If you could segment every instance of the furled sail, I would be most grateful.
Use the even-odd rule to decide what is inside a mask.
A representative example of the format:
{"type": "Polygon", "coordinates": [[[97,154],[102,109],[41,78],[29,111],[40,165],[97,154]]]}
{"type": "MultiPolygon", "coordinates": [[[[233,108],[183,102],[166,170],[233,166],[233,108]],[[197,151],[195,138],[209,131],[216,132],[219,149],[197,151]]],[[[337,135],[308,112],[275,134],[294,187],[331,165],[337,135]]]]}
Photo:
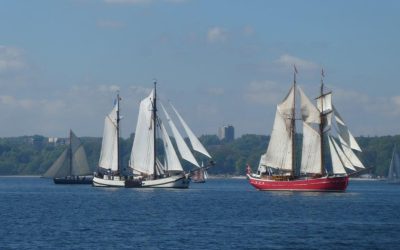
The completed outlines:
{"type": "Polygon", "coordinates": [[[293,109],[294,96],[295,92],[294,87],[292,87],[285,99],[278,105],[276,113],[272,132],[270,140],[265,157],[262,157],[261,160],[260,165],[265,165],[267,166],[284,170],[292,170],[292,143],[291,120],[294,116],[293,109]]]}
{"type": "Polygon", "coordinates": [[[199,140],[192,131],[172,104],[170,104],[172,108],[176,114],[182,125],[185,131],[188,136],[192,146],[194,150],[201,153],[209,158],[211,158],[210,154],[207,151],[199,140]]]}
{"type": "Polygon", "coordinates": [[[177,146],[182,158],[190,162],[194,165],[198,167],[200,167],[197,161],[194,157],[184,140],[177,129],[175,125],[171,119],[163,105],[161,103],[161,106],[163,110],[169,125],[169,126],[176,141],[177,146]]]}
{"type": "Polygon", "coordinates": [[[154,89],[148,97],[147,97],[140,102],[138,119],[136,128],[135,132],[135,136],[132,148],[129,165],[133,169],[135,173],[144,173],[149,175],[154,173],[154,141],[155,125],[152,117],[153,113],[154,89]]]}
{"type": "Polygon", "coordinates": [[[161,132],[164,145],[165,152],[166,158],[166,164],[164,164],[166,168],[166,170],[171,171],[175,170],[179,171],[183,171],[183,169],[180,162],[178,157],[172,144],[168,134],[163,124],[161,124],[161,132]]]}
{"type": "Polygon", "coordinates": [[[100,168],[109,169],[112,171],[118,171],[118,161],[119,163],[118,154],[118,137],[117,112],[119,108],[119,100],[117,100],[115,105],[113,109],[105,118],[103,136],[99,164],[100,168]]]}
{"type": "Polygon", "coordinates": [[[302,150],[301,169],[301,173],[321,173],[321,141],[320,134],[313,128],[305,122],[303,122],[303,141],[302,150]]]}

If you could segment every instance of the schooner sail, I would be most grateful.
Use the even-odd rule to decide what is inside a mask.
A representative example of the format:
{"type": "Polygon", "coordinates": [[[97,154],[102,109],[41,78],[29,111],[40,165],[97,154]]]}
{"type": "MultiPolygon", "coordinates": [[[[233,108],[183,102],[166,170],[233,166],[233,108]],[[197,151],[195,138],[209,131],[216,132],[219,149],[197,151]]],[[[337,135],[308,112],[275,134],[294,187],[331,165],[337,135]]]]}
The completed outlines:
{"type": "Polygon", "coordinates": [[[46,172],[42,177],[53,178],[54,184],[92,184],[92,177],[87,175],[91,174],[87,160],[86,154],[83,145],[77,136],[70,130],[69,142],[68,146],[59,157],[53,164],[46,172]]]}
{"type": "MultiPolygon", "coordinates": [[[[122,173],[119,158],[119,96],[114,107],[106,118],[105,122],[102,146],[98,172],[93,179],[94,186],[133,187],[187,188],[189,184],[191,172],[187,173],[183,170],[182,165],[167,132],[166,125],[168,124],[174,136],[181,158],[200,168],[198,163],[164,107],[161,105],[165,115],[167,123],[163,123],[161,118],[158,114],[157,101],[156,83],[154,83],[154,88],[149,95],[140,102],[138,116],[133,144],[129,162],[129,173],[122,173]],[[163,142],[164,154],[164,158],[158,154],[157,143],[157,135],[160,135],[163,142]]],[[[174,108],[175,111],[189,136],[194,149],[202,151],[203,154],[208,154],[204,147],[196,137],[174,108]]]]}
{"type": "Polygon", "coordinates": [[[261,156],[260,163],[256,174],[252,174],[248,168],[247,176],[251,185],[260,190],[286,190],[319,191],[344,191],[348,183],[347,171],[357,171],[357,168],[365,168],[353,150],[362,151],[332,103],[332,92],[324,93],[323,73],[321,79],[321,93],[317,100],[317,105],[314,105],[296,83],[296,76],[297,72],[295,69],[293,85],[284,100],[278,104],[270,140],[266,153],[261,156]],[[300,95],[303,136],[301,155],[301,163],[299,168],[296,164],[296,145],[295,141],[296,123],[296,91],[300,95]],[[326,157],[324,151],[325,146],[329,147],[330,163],[326,157]]]}
{"type": "MultiPolygon", "coordinates": [[[[161,118],[158,114],[156,88],[156,83],[154,83],[154,88],[148,97],[142,100],[140,104],[138,120],[135,133],[135,138],[133,143],[129,167],[133,170],[134,176],[126,181],[126,187],[148,187],[187,188],[190,180],[190,173],[185,172],[167,132],[167,130],[161,118]],[[164,163],[161,163],[161,159],[156,146],[156,142],[157,130],[161,134],[164,150],[164,163]]],[[[182,158],[197,167],[199,167],[198,163],[164,106],[161,104],[167,123],[175,139],[179,153],[182,158]]],[[[189,137],[194,150],[199,150],[209,155],[203,146],[173,106],[172,107],[189,137]]]]}
{"type": "Polygon", "coordinates": [[[104,123],[104,127],[102,143],[100,156],[98,169],[93,178],[93,186],[106,187],[125,187],[125,181],[121,169],[119,155],[119,133],[120,111],[120,98],[118,93],[113,109],[105,118],[104,123]]]}

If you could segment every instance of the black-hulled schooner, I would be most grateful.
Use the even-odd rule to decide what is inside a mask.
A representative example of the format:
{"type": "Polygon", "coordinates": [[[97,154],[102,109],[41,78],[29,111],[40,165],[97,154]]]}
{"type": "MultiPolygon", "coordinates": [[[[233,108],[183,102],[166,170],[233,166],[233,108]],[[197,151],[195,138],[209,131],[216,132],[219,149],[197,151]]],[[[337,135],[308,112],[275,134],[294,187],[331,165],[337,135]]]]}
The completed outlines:
{"type": "Polygon", "coordinates": [[[69,142],[68,146],[59,157],[46,172],[42,177],[49,178],[53,178],[55,184],[91,184],[94,177],[90,176],[91,172],[88,163],[84,147],[79,138],[70,130],[69,142]]]}

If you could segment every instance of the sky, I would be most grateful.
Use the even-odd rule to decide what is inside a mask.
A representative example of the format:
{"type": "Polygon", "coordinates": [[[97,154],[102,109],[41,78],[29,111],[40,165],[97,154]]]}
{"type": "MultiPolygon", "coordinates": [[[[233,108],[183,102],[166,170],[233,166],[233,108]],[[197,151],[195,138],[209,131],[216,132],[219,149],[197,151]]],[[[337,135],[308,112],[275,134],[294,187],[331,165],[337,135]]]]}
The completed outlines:
{"type": "Polygon", "coordinates": [[[234,125],[236,137],[245,134],[270,134],[276,106],[286,95],[293,81],[293,64],[298,68],[297,82],[312,100],[318,95],[322,67],[325,73],[324,81],[327,89],[333,91],[333,102],[354,135],[359,136],[397,135],[400,130],[400,84],[398,78],[400,51],[400,0],[337,0],[333,1],[315,0],[94,0],[38,0],[34,1],[0,0],[0,137],[40,134],[46,136],[67,137],[70,128],[79,136],[102,136],[104,117],[111,111],[117,91],[121,94],[122,135],[127,138],[135,129],[140,100],[148,95],[156,78],[159,97],[164,104],[170,101],[197,135],[216,134],[219,127],[229,124],[234,125]]]}

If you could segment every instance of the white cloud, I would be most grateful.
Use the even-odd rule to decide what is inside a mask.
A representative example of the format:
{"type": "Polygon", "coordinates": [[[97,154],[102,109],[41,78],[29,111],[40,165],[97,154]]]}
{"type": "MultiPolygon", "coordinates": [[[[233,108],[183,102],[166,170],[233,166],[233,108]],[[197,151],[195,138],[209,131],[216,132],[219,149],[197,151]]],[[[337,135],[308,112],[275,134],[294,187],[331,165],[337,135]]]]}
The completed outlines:
{"type": "Polygon", "coordinates": [[[104,92],[112,92],[114,93],[120,90],[120,87],[116,85],[99,85],[98,88],[99,91],[104,92]]]}
{"type": "Polygon", "coordinates": [[[139,96],[144,97],[150,93],[152,89],[139,86],[130,86],[129,88],[133,93],[135,95],[141,97],[139,96]]]}
{"type": "Polygon", "coordinates": [[[1,96],[0,97],[0,103],[4,105],[13,105],[15,102],[15,98],[12,96],[7,95],[3,95],[1,96]]]}
{"type": "Polygon", "coordinates": [[[394,96],[390,98],[390,101],[389,108],[392,112],[393,115],[400,115],[400,96],[394,96]]]}
{"type": "Polygon", "coordinates": [[[25,68],[26,66],[25,60],[23,55],[23,51],[17,48],[13,47],[9,47],[0,45],[0,73],[1,73],[18,70],[25,68]]]}
{"type": "Polygon", "coordinates": [[[266,80],[264,81],[254,81],[249,84],[246,92],[244,96],[246,100],[252,103],[265,104],[278,104],[278,102],[284,98],[285,92],[286,91],[282,86],[277,83],[273,81],[266,80]]]}
{"type": "Polygon", "coordinates": [[[285,55],[281,55],[279,59],[274,62],[278,64],[287,67],[293,67],[293,65],[297,65],[296,66],[299,71],[304,70],[313,70],[319,68],[318,64],[317,64],[313,62],[309,61],[296,57],[292,56],[288,54],[283,54],[285,55]]]}
{"type": "Polygon", "coordinates": [[[400,96],[395,96],[391,98],[392,102],[397,106],[400,108],[400,96]]]}
{"type": "Polygon", "coordinates": [[[207,40],[209,43],[224,42],[227,40],[227,33],[223,28],[219,27],[213,27],[209,29],[207,33],[207,40]]]}

